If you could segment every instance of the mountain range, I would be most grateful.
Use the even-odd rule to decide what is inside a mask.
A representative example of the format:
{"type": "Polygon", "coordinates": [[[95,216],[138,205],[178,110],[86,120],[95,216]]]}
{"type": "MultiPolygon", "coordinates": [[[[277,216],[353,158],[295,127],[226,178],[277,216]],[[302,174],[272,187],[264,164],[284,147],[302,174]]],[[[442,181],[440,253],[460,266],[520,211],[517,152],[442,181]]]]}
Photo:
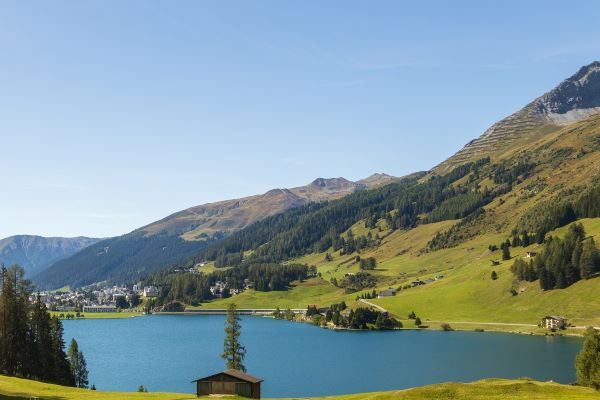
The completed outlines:
{"type": "Polygon", "coordinates": [[[83,237],[66,238],[62,237],[46,237],[31,235],[16,235],[0,240],[0,262],[8,266],[14,264],[19,264],[25,269],[27,276],[31,277],[41,272],[59,260],[69,257],[81,250],[100,241],[102,239],[83,237]]]}
{"type": "Polygon", "coordinates": [[[320,202],[338,199],[353,192],[378,187],[399,179],[383,173],[377,173],[355,182],[342,178],[319,178],[307,185],[288,189],[273,189],[263,194],[196,206],[175,213],[124,235],[99,241],[80,252],[72,253],[70,257],[63,257],[48,269],[38,269],[39,273],[35,278],[36,283],[45,288],[54,288],[67,286],[80,286],[107,280],[122,282],[133,279],[138,279],[149,273],[189,258],[205,247],[257,221],[293,208],[313,202],[320,202]]]}
{"type": "Polygon", "coordinates": [[[593,62],[518,112],[500,121],[450,159],[430,171],[368,190],[358,191],[324,204],[311,203],[265,218],[214,243],[173,268],[148,276],[145,280],[161,287],[157,305],[178,301],[190,304],[204,303],[202,307],[223,308],[232,302],[246,308],[305,308],[308,304],[329,305],[343,301],[351,308],[364,306],[364,300],[382,307],[401,319],[414,312],[431,327],[440,327],[444,321],[465,329],[536,331],[539,319],[546,315],[563,316],[578,327],[599,325],[600,258],[596,243],[600,242],[600,115],[597,105],[600,100],[598,62],[593,62]],[[240,287],[247,278],[255,288],[226,299],[214,299],[207,290],[218,279],[240,287]],[[306,278],[298,273],[304,265],[316,268],[317,276],[306,278]],[[182,270],[198,267],[203,274],[185,274],[182,270]]]}
{"type": "Polygon", "coordinates": [[[341,177],[328,179],[319,178],[307,185],[288,189],[273,189],[263,194],[237,199],[229,200],[192,207],[170,215],[160,220],[143,227],[138,230],[146,235],[164,234],[171,235],[180,235],[185,240],[201,240],[211,237],[216,234],[230,233],[241,229],[261,219],[310,202],[317,202],[337,199],[355,191],[376,187],[394,181],[396,178],[386,174],[376,173],[364,179],[354,182],[341,177]]]}
{"type": "MultiPolygon", "coordinates": [[[[552,205],[577,200],[598,174],[600,164],[600,63],[595,61],[515,113],[496,123],[454,155],[427,173],[418,173],[400,180],[384,175],[376,175],[356,183],[339,178],[331,180],[319,179],[301,188],[272,190],[262,195],[199,206],[176,213],[124,236],[99,242],[68,258],[60,261],[35,278],[43,287],[79,286],[103,280],[122,281],[137,279],[173,266],[191,268],[199,263],[214,262],[214,266],[235,266],[241,257],[259,262],[310,262],[323,269],[323,278],[318,284],[327,299],[343,296],[338,287],[329,283],[329,279],[344,279],[344,273],[355,273],[354,248],[351,258],[337,253],[336,243],[351,231],[357,234],[369,232],[373,238],[361,252],[361,257],[373,256],[387,268],[374,272],[378,285],[395,285],[399,280],[398,275],[415,278],[430,270],[445,271],[449,266],[440,262],[449,256],[456,265],[466,265],[457,288],[479,274],[462,252],[469,252],[505,240],[516,229],[538,230],[552,205]],[[421,268],[411,272],[412,266],[421,268]]],[[[489,302],[510,306],[510,286],[489,302]]],[[[482,304],[488,294],[488,284],[473,288],[462,288],[459,296],[481,290],[482,304]]],[[[509,269],[505,265],[500,281],[511,285],[509,269]]],[[[479,260],[495,255],[486,252],[474,259],[479,260]]],[[[561,226],[544,222],[551,229],[561,226]]],[[[416,305],[422,299],[410,298],[416,305]]]]}

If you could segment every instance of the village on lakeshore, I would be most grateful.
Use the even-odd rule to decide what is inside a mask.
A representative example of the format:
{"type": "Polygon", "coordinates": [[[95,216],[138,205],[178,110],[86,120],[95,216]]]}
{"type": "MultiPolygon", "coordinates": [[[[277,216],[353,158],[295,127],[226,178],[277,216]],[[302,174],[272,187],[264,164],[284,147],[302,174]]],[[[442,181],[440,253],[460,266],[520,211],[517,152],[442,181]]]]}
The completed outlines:
{"type": "MultiPolygon", "coordinates": [[[[48,310],[56,313],[62,318],[84,318],[86,314],[91,313],[100,316],[104,314],[111,315],[124,311],[141,313],[182,312],[201,315],[226,314],[227,310],[222,308],[206,307],[187,309],[185,305],[173,310],[166,307],[143,307],[158,296],[160,289],[153,285],[145,286],[140,282],[129,287],[125,285],[116,285],[103,287],[98,285],[77,290],[44,291],[30,295],[29,299],[32,304],[39,299],[46,306],[48,310]]],[[[327,306],[319,306],[315,304],[309,304],[304,308],[241,308],[236,311],[241,315],[248,315],[271,316],[281,319],[287,319],[311,323],[325,327],[340,328],[334,323],[330,322],[333,318],[333,313],[339,305],[327,306]]],[[[368,299],[380,299],[395,296],[400,288],[388,288],[357,297],[361,301],[363,306],[374,310],[385,318],[390,318],[389,312],[382,307],[369,302],[368,299]]],[[[216,281],[214,285],[210,287],[210,293],[217,299],[235,296],[254,287],[250,280],[245,278],[243,289],[230,288],[226,281],[216,281]]],[[[555,332],[571,327],[566,317],[554,315],[542,317],[536,326],[555,332]]],[[[443,279],[444,275],[439,274],[432,278],[414,280],[402,287],[405,289],[424,285],[443,279]]],[[[344,307],[342,310],[338,310],[341,318],[349,318],[351,310],[344,307]]],[[[422,328],[428,327],[420,318],[417,327],[422,328]]],[[[408,319],[416,319],[416,315],[412,313],[408,319]]]]}

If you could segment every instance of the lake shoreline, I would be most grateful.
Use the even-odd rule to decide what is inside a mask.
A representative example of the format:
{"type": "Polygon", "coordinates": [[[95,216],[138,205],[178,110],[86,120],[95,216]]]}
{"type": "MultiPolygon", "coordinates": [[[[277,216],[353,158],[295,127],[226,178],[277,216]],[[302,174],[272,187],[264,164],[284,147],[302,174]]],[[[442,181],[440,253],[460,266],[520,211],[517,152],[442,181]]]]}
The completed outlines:
{"type": "MultiPolygon", "coordinates": [[[[292,398],[399,389],[447,381],[469,381],[491,377],[511,378],[530,375],[534,379],[571,383],[574,378],[573,358],[581,349],[581,338],[531,336],[525,335],[483,335],[470,331],[456,331],[452,334],[437,330],[408,328],[400,330],[381,331],[338,329],[320,329],[305,323],[295,324],[254,316],[241,316],[241,342],[247,348],[246,367],[251,374],[265,379],[264,397],[285,397],[292,398]],[[302,376],[313,382],[309,387],[289,385],[289,376],[302,376]],[[328,379],[333,369],[344,378],[334,384],[328,379]],[[438,366],[451,364],[460,356],[462,366],[445,369],[438,366]],[[317,362],[324,359],[331,360],[327,363],[317,362]],[[367,369],[357,366],[370,365],[367,369]]],[[[191,390],[191,380],[220,371],[224,366],[221,356],[226,315],[215,315],[198,318],[157,314],[140,318],[76,321],[64,321],[65,340],[76,339],[85,355],[90,372],[90,381],[100,390],[132,391],[142,384],[152,391],[184,392],[191,390]],[[117,372],[111,367],[119,362],[126,367],[117,372]],[[165,362],[172,366],[166,371],[165,362]]]]}
{"type": "MultiPolygon", "coordinates": [[[[517,335],[532,336],[563,337],[571,337],[582,338],[584,335],[585,328],[581,327],[575,328],[571,328],[561,332],[551,332],[538,327],[528,326],[534,329],[529,331],[510,329],[510,328],[521,324],[516,324],[496,322],[487,322],[483,323],[479,322],[448,322],[452,329],[446,332],[466,332],[489,333],[508,333],[517,335]],[[463,327],[466,325],[470,327],[463,327]]],[[[225,315],[225,312],[207,310],[207,312],[188,311],[180,312],[156,312],[151,314],[127,312],[107,313],[109,315],[103,315],[100,313],[96,313],[91,317],[86,316],[70,320],[111,319],[118,319],[144,317],[150,315],[206,316],[213,315],[225,315]]],[[[319,328],[337,331],[355,331],[360,332],[383,331],[445,331],[441,326],[444,322],[432,321],[424,321],[424,325],[432,323],[436,325],[435,327],[429,326],[420,328],[418,327],[406,327],[405,322],[410,322],[413,320],[400,320],[404,323],[404,328],[384,329],[357,329],[342,327],[319,326],[314,324],[310,321],[300,321],[296,320],[292,321],[281,319],[284,321],[300,323],[314,326],[319,328]]],[[[253,314],[242,314],[246,315],[266,318],[277,319],[270,315],[263,313],[255,313],[253,314]]]]}

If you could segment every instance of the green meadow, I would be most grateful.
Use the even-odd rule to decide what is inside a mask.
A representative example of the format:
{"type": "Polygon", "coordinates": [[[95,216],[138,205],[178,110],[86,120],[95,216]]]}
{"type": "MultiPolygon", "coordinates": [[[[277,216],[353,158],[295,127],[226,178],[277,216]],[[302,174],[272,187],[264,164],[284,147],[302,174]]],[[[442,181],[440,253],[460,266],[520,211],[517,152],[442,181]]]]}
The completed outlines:
{"type": "MultiPolygon", "coordinates": [[[[425,399],[438,400],[452,400],[456,399],[471,400],[567,400],[578,400],[599,399],[600,395],[594,389],[546,382],[540,382],[523,379],[513,380],[490,379],[469,383],[445,383],[404,390],[346,395],[312,399],[349,400],[421,400],[425,399]]],[[[162,393],[107,392],[73,388],[37,382],[23,379],[0,376],[0,399],[21,400],[28,400],[32,398],[59,400],[111,400],[115,399],[124,400],[190,400],[198,398],[193,394],[162,393]]],[[[228,399],[237,400],[244,399],[237,397],[227,397],[228,399]]]]}

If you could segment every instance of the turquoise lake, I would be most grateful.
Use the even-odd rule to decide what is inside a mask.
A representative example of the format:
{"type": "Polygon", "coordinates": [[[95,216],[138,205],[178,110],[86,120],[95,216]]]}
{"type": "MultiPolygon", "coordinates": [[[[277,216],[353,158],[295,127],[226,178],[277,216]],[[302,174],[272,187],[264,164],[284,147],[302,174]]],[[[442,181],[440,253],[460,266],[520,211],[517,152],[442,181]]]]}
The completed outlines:
{"type": "MultiPolygon", "coordinates": [[[[242,319],[242,342],[247,348],[246,366],[250,374],[263,378],[263,397],[319,396],[398,389],[449,381],[471,381],[491,377],[513,378],[524,377],[568,383],[575,381],[574,359],[581,346],[581,340],[577,338],[530,336],[496,333],[423,331],[391,331],[373,332],[332,331],[308,325],[245,315],[242,319]]],[[[151,391],[183,392],[193,393],[196,387],[190,381],[223,370],[225,365],[220,357],[223,345],[225,316],[182,316],[166,315],[116,319],[95,319],[64,321],[66,343],[75,337],[87,360],[91,381],[99,390],[134,391],[141,383],[151,391]]]]}

